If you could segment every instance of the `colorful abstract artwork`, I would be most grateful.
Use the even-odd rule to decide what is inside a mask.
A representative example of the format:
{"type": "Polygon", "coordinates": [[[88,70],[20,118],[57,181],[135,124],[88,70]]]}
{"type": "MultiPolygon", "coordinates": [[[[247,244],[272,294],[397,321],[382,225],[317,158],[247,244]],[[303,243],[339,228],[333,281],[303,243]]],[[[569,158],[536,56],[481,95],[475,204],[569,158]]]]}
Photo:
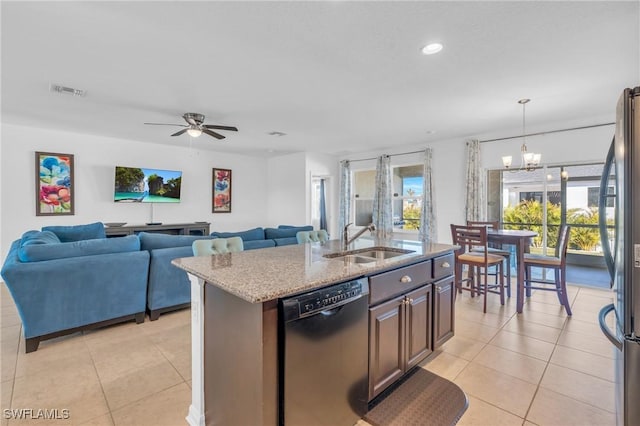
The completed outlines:
{"type": "Polygon", "coordinates": [[[35,152],[36,188],[36,216],[57,215],[74,215],[73,161],[73,155],[69,154],[65,154],[41,152],[35,152]]]}
{"type": "Polygon", "coordinates": [[[232,200],[231,196],[232,172],[228,169],[221,169],[213,168],[213,178],[212,209],[212,213],[231,213],[232,200]]]}

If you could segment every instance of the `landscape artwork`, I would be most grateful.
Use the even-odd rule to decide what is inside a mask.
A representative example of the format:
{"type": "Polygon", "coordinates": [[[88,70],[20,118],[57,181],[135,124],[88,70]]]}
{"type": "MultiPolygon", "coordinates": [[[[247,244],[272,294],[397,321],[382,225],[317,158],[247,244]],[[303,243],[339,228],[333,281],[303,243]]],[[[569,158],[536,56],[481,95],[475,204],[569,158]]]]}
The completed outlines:
{"type": "Polygon", "coordinates": [[[36,188],[36,216],[59,215],[74,215],[73,163],[73,155],[67,154],[40,152],[35,152],[36,188]]]}
{"type": "Polygon", "coordinates": [[[232,201],[231,194],[231,190],[232,174],[230,169],[221,169],[213,168],[213,178],[212,211],[214,213],[231,213],[231,205],[232,201]]]}
{"type": "Polygon", "coordinates": [[[128,202],[153,203],[179,203],[181,191],[181,171],[163,170],[158,169],[126,167],[116,166],[115,174],[114,193],[114,201],[119,203],[128,202]]]}

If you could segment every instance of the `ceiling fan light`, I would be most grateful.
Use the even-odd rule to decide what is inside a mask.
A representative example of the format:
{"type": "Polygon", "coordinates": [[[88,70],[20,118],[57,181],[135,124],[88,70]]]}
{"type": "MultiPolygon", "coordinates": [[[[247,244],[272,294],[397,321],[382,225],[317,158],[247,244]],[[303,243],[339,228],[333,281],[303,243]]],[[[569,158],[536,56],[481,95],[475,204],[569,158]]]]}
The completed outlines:
{"type": "Polygon", "coordinates": [[[189,128],[187,131],[188,135],[192,137],[198,137],[202,134],[202,130],[197,128],[189,128]]]}

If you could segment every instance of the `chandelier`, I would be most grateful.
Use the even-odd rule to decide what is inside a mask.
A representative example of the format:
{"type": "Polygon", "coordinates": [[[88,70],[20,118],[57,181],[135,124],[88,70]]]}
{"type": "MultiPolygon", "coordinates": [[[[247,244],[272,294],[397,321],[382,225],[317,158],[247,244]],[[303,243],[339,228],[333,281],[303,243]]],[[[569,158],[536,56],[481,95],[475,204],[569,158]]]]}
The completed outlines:
{"type": "MultiPolygon", "coordinates": [[[[528,152],[526,144],[525,108],[530,99],[522,99],[517,102],[522,105],[522,109],[523,113],[522,118],[522,135],[521,158],[521,163],[518,170],[534,171],[539,166],[541,158],[541,154],[537,153],[528,152]]],[[[512,164],[513,156],[503,156],[502,159],[503,165],[506,169],[510,169],[512,164]]]]}

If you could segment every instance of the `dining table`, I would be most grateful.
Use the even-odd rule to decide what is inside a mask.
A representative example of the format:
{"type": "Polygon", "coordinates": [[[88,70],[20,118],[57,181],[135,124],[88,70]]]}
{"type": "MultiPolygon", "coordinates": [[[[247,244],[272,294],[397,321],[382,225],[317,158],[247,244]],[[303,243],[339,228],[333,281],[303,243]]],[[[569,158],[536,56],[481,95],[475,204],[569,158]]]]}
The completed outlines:
{"type": "Polygon", "coordinates": [[[487,229],[487,239],[489,243],[496,244],[501,244],[514,245],[516,250],[517,282],[516,301],[517,313],[522,313],[524,301],[524,255],[528,250],[530,240],[538,235],[536,231],[524,230],[498,229],[487,229]]]}

